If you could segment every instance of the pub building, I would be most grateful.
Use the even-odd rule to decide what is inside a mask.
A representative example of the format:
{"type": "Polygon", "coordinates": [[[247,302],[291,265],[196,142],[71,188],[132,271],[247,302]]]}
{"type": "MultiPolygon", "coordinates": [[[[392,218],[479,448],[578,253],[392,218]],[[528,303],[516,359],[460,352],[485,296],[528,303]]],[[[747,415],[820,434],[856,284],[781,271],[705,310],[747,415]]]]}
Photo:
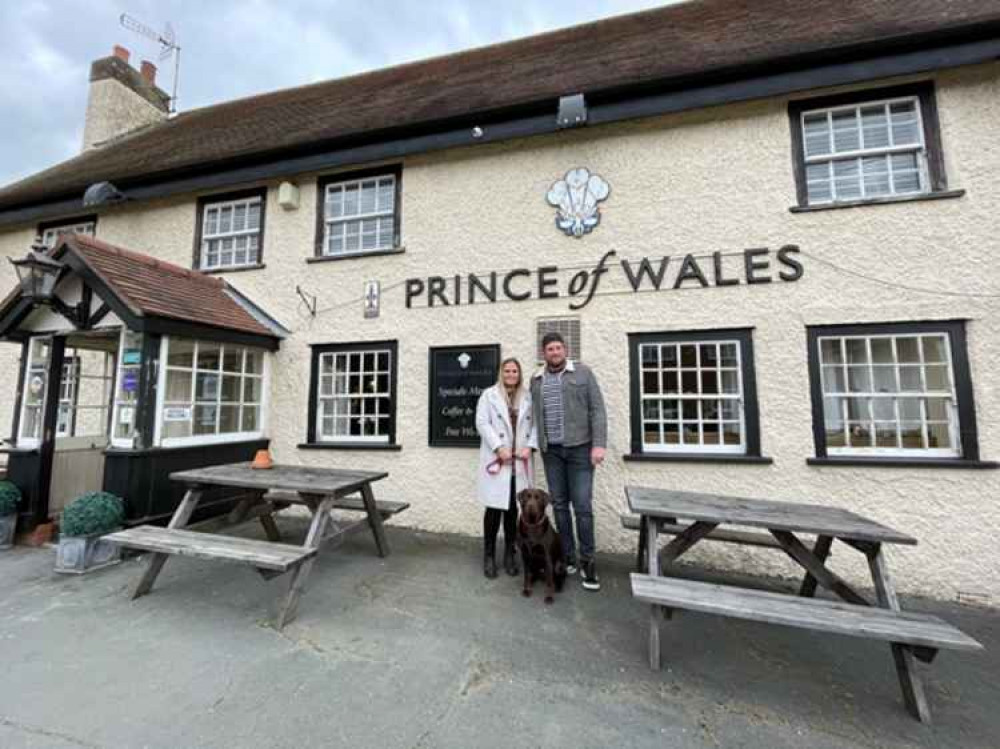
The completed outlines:
{"type": "MultiPolygon", "coordinates": [[[[246,460],[265,445],[281,463],[387,470],[385,493],[413,505],[401,522],[424,530],[480,533],[474,406],[506,355],[536,369],[541,335],[556,329],[600,380],[609,413],[608,461],[596,472],[595,517],[599,550],[634,551],[636,535],[620,526],[626,483],[844,506],[918,537],[919,546],[892,552],[903,591],[994,604],[1000,596],[995,536],[1000,492],[1000,273],[998,266],[1000,8],[973,0],[846,1],[741,3],[696,0],[442,57],[214,105],[173,115],[150,62],[135,68],[123,47],[93,63],[81,154],[0,190],[0,250],[5,256],[0,326],[1,412],[8,475],[24,492],[19,531],[50,522],[72,496],[102,488],[126,498],[129,523],[165,522],[180,498],[168,475],[178,469],[246,460]]],[[[790,574],[781,555],[714,547],[693,556],[710,567],[752,561],[759,573],[790,574]]],[[[219,495],[207,511],[225,512],[228,497],[219,495]]],[[[861,581],[868,571],[847,565],[844,575],[861,581]]]]}

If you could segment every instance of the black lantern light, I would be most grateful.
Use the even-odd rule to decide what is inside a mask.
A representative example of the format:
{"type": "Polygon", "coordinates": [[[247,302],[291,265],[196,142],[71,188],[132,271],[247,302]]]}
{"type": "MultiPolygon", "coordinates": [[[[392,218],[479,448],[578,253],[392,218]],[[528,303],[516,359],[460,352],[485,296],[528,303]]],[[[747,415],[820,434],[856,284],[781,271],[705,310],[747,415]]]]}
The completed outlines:
{"type": "Polygon", "coordinates": [[[36,242],[24,258],[17,260],[10,257],[10,261],[14,266],[18,276],[22,294],[25,299],[37,303],[47,303],[52,300],[56,284],[65,268],[63,264],[49,257],[44,246],[36,242]]]}

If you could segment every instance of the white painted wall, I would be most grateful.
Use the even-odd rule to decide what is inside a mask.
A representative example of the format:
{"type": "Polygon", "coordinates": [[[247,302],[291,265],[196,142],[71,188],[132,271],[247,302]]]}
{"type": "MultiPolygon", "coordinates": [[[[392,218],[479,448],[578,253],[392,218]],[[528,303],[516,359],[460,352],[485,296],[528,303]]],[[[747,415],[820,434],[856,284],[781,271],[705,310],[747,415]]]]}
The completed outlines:
{"type": "MultiPolygon", "coordinates": [[[[476,451],[427,447],[427,350],[429,346],[500,342],[505,353],[532,361],[535,319],[568,313],[565,299],[466,307],[404,309],[401,283],[405,278],[553,265],[593,264],[609,249],[631,258],[799,244],[807,254],[804,279],[790,283],[606,296],[595,299],[582,313],[584,357],[602,381],[610,414],[610,461],[598,474],[595,506],[599,547],[621,551],[634,549],[635,538],[619,529],[618,514],[626,508],[622,487],[630,482],[845,506],[918,537],[921,545],[888,552],[901,590],[948,598],[970,592],[1000,599],[1000,555],[994,542],[1000,531],[1000,471],[806,466],[813,452],[805,328],[813,324],[966,318],[982,457],[1000,460],[1000,314],[1000,299],[931,295],[885,287],[826,264],[915,287],[998,294],[996,215],[1000,161],[995,125],[1000,119],[1000,77],[996,64],[941,73],[936,79],[949,186],[967,190],[964,198],[801,214],[788,212],[795,201],[786,99],[709,109],[619,126],[582,129],[518,142],[457,150],[405,160],[403,172],[402,254],[308,265],[314,247],[316,175],[301,176],[301,208],[287,213],[276,204],[277,182],[269,186],[262,270],[227,275],[229,281],[294,331],[275,359],[270,437],[281,462],[387,469],[391,477],[377,487],[381,496],[413,503],[398,522],[432,530],[479,533],[481,509],[474,499],[476,451]],[[753,326],[763,453],[775,460],[771,466],[625,463],[619,457],[630,450],[627,333],[753,326]],[[399,340],[399,453],[303,451],[295,447],[306,438],[310,343],[399,340]],[[612,186],[599,229],[580,241],[557,233],[544,194],[569,168],[583,165],[604,177],[612,186]],[[369,278],[383,283],[382,317],[363,320],[360,294],[369,278]],[[309,318],[295,292],[296,284],[319,297],[320,316],[309,318]]],[[[112,209],[100,215],[98,237],[184,265],[191,264],[196,195],[181,199],[112,209]]],[[[764,573],[792,574],[797,569],[777,554],[704,544],[690,559],[764,573]]],[[[857,580],[868,576],[859,554],[837,546],[832,563],[857,580]]],[[[31,239],[31,228],[0,235],[0,253],[21,253],[31,239]]]]}

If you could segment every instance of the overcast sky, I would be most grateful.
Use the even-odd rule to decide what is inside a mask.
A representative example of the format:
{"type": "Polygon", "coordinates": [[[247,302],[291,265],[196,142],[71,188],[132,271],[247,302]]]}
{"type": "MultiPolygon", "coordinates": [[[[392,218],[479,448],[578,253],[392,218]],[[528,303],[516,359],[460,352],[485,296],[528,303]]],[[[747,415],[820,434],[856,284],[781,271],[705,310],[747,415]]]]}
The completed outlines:
{"type": "Polygon", "coordinates": [[[663,4],[667,0],[575,0],[571,3],[548,0],[188,0],[6,0],[0,3],[0,114],[4,138],[0,139],[0,186],[78,154],[81,144],[90,62],[109,54],[115,42],[131,49],[133,65],[146,58],[160,64],[159,83],[169,92],[172,81],[172,61],[158,63],[159,46],[120,26],[119,17],[124,11],[160,32],[169,20],[182,49],[179,95],[181,111],[256,93],[322,80],[514,38],[663,4]]]}

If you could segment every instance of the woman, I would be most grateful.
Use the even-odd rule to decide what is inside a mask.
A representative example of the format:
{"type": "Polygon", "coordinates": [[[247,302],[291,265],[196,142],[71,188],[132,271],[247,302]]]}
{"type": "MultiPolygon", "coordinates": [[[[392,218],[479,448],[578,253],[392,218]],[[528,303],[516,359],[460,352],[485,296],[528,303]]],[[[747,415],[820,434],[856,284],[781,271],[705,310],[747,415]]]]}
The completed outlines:
{"type": "Polygon", "coordinates": [[[516,494],[522,490],[533,486],[532,448],[537,448],[537,433],[533,420],[530,394],[525,385],[520,364],[515,358],[507,358],[501,363],[498,383],[484,391],[478,401],[476,423],[481,440],[478,491],[479,500],[486,506],[484,518],[484,573],[487,578],[497,578],[496,540],[501,521],[504,527],[505,550],[503,563],[505,571],[513,577],[519,573],[515,549],[517,517],[516,494]]]}

